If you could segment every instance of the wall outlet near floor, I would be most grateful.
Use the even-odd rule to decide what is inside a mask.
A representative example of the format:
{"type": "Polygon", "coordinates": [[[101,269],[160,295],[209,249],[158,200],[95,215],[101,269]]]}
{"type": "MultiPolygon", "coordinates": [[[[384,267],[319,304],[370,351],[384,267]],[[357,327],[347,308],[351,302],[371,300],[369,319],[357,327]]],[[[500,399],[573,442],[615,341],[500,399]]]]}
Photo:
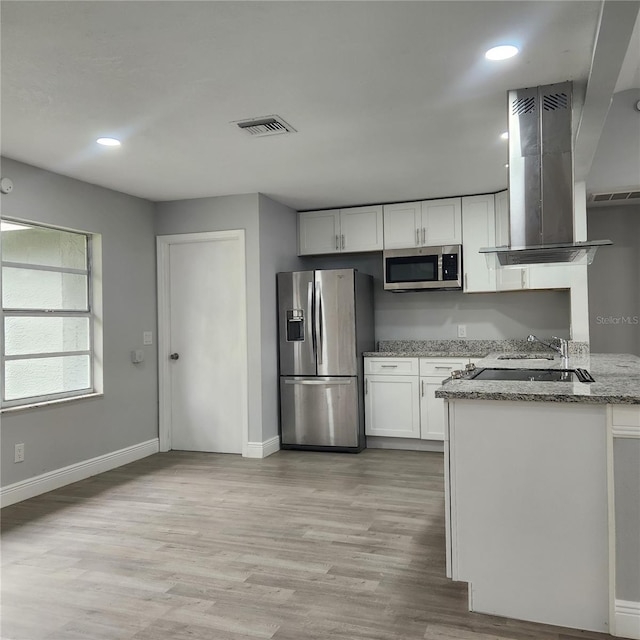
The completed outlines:
{"type": "Polygon", "coordinates": [[[467,329],[465,324],[458,324],[457,327],[457,332],[458,338],[466,338],[467,336],[467,329]]]}
{"type": "Polygon", "coordinates": [[[153,335],[152,331],[144,331],[143,334],[143,345],[147,346],[153,344],[153,335]]]}
{"type": "Polygon", "coordinates": [[[14,462],[16,463],[23,462],[25,458],[25,447],[24,443],[20,443],[15,445],[14,462]]]}

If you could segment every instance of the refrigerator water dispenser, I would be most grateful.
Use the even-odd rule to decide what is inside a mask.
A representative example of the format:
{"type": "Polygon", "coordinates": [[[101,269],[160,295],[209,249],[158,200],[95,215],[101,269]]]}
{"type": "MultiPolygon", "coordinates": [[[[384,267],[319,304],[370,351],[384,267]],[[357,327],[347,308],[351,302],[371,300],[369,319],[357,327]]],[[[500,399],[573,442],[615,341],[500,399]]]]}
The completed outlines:
{"type": "Polygon", "coordinates": [[[290,309],[286,311],[286,338],[287,342],[299,342],[304,341],[305,337],[304,333],[304,311],[301,309],[290,309]]]}

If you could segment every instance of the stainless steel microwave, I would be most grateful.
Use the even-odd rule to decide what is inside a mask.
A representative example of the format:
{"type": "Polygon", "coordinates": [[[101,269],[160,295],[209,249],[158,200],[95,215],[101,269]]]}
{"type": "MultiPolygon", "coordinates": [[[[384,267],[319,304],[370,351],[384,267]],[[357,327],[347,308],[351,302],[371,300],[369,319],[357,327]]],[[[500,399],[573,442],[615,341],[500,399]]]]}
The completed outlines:
{"type": "Polygon", "coordinates": [[[432,247],[419,247],[408,249],[383,251],[384,289],[398,292],[403,291],[438,289],[462,289],[462,271],[461,264],[462,256],[461,245],[447,245],[432,247]]]}

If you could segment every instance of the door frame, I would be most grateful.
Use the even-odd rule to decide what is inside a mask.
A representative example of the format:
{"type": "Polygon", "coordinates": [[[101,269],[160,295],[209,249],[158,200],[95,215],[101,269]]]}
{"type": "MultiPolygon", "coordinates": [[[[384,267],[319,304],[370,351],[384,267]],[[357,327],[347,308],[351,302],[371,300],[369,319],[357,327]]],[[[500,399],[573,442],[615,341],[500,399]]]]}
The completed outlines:
{"type": "Polygon", "coordinates": [[[172,445],[171,379],[169,354],[171,342],[170,301],[170,258],[169,249],[172,244],[182,244],[198,242],[236,241],[243,269],[240,285],[240,292],[243,301],[239,323],[242,328],[239,349],[244,364],[241,368],[240,382],[240,393],[243,399],[241,411],[242,456],[247,457],[249,435],[248,412],[248,368],[247,323],[246,270],[245,229],[165,235],[156,236],[157,252],[158,344],[159,438],[159,449],[163,452],[171,451],[172,445]]]}

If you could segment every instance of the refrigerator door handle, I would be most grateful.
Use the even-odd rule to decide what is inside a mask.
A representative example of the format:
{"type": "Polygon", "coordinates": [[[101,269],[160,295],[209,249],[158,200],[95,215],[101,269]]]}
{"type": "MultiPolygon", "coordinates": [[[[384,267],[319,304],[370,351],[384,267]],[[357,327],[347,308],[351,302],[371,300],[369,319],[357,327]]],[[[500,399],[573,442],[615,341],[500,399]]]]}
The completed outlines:
{"type": "Polygon", "coordinates": [[[350,385],[352,382],[352,380],[347,378],[335,378],[333,379],[307,379],[303,380],[285,379],[284,382],[285,385],[318,385],[322,386],[333,385],[350,385]]]}
{"type": "MultiPolygon", "coordinates": [[[[314,293],[314,285],[313,281],[308,283],[307,300],[307,307],[308,313],[313,319],[314,299],[313,295],[314,293]]],[[[317,349],[315,328],[313,324],[311,324],[311,338],[313,354],[315,359],[317,355],[316,350],[317,349]]]]}
{"type": "Polygon", "coordinates": [[[316,293],[315,316],[316,350],[317,348],[317,360],[318,364],[323,364],[323,354],[324,342],[322,312],[322,290],[320,282],[316,281],[315,288],[316,293]]]}

